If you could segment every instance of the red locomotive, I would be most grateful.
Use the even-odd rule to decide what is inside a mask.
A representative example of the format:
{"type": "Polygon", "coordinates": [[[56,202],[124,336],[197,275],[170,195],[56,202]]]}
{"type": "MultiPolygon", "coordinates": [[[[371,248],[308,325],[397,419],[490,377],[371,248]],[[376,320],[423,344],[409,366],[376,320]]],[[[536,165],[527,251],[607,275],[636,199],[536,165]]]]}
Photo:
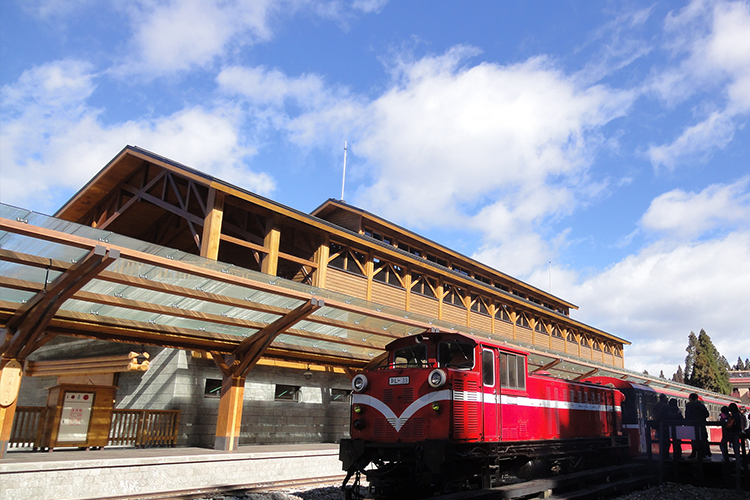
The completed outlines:
{"type": "Polygon", "coordinates": [[[627,454],[627,437],[621,434],[621,415],[622,393],[610,387],[555,378],[545,373],[527,374],[527,353],[498,343],[458,334],[433,331],[396,340],[387,346],[387,358],[376,368],[355,376],[353,380],[351,439],[341,440],[340,456],[348,479],[354,474],[364,473],[374,493],[379,496],[393,496],[393,492],[412,497],[437,492],[494,486],[508,471],[523,476],[542,466],[558,470],[571,470],[590,459],[598,464],[627,454]]]}

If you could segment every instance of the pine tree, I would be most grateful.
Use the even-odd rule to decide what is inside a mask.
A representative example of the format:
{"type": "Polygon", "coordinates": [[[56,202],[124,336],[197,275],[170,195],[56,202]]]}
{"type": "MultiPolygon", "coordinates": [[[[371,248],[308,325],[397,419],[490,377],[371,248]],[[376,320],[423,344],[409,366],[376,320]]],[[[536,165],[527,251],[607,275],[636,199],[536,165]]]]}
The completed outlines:
{"type": "Polygon", "coordinates": [[[685,383],[684,373],[683,373],[681,365],[678,365],[678,367],[677,371],[673,374],[672,379],[672,381],[679,383],[685,383]]]}
{"type": "Polygon", "coordinates": [[[690,343],[687,349],[689,355],[685,362],[691,361],[691,368],[689,378],[686,376],[686,382],[690,385],[712,391],[728,395],[731,390],[727,369],[728,363],[724,357],[720,354],[713,344],[708,334],[702,329],[697,339],[697,343],[692,351],[690,343]]]}
{"type": "Polygon", "coordinates": [[[693,369],[693,365],[695,360],[696,353],[698,349],[698,338],[695,333],[691,331],[688,337],[688,345],[686,349],[687,355],[685,361],[684,380],[688,383],[692,376],[693,369]]]}
{"type": "Polygon", "coordinates": [[[663,370],[660,370],[659,378],[665,379],[665,376],[663,370]]]}
{"type": "Polygon", "coordinates": [[[745,370],[750,370],[750,358],[746,358],[745,360],[744,367],[745,370]]]}
{"type": "Polygon", "coordinates": [[[735,366],[734,365],[734,370],[745,370],[745,366],[741,358],[741,357],[738,356],[737,362],[735,366]]]}

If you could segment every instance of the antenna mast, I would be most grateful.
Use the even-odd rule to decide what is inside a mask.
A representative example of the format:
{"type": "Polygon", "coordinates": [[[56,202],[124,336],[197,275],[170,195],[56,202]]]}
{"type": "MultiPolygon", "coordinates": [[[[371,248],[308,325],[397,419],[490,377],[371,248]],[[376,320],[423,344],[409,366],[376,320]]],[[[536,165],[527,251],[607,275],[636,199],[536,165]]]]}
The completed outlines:
{"type": "Polygon", "coordinates": [[[344,200],[345,174],[346,176],[346,165],[347,145],[347,141],[345,141],[344,149],[344,153],[343,174],[342,183],[341,198],[342,203],[344,200]]]}

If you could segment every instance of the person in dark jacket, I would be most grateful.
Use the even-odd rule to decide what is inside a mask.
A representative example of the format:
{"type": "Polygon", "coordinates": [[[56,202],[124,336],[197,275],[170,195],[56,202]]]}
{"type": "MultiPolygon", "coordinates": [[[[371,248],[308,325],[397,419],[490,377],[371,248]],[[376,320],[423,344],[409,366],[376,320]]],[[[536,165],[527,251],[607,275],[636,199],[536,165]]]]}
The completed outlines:
{"type": "Polygon", "coordinates": [[[695,458],[696,456],[700,459],[711,456],[710,446],[708,442],[707,430],[705,426],[709,413],[706,407],[696,393],[691,393],[685,409],[685,420],[692,424],[696,424],[696,440],[691,441],[692,447],[692,451],[688,458],[695,458]]]}
{"type": "Polygon", "coordinates": [[[740,447],[740,435],[742,423],[742,417],[736,404],[732,403],[727,407],[722,407],[722,413],[720,420],[722,427],[722,439],[720,444],[720,448],[722,452],[723,460],[729,462],[728,448],[728,444],[731,444],[734,452],[735,459],[739,459],[740,455],[739,451],[740,447]]]}

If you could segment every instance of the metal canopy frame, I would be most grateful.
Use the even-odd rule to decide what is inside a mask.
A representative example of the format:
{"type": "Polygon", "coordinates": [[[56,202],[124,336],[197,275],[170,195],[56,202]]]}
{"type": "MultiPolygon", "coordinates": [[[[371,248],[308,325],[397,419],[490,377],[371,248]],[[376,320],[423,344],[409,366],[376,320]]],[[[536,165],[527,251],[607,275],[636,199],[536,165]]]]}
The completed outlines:
{"type": "Polygon", "coordinates": [[[528,351],[529,371],[544,371],[561,378],[574,379],[592,375],[611,376],[654,387],[695,388],[555,351],[542,350],[524,342],[461,326],[246,269],[6,205],[0,204],[0,324],[4,329],[0,347],[3,358],[24,358],[56,334],[211,352],[219,365],[236,376],[247,372],[262,357],[341,367],[352,373],[378,360],[391,340],[432,329],[469,334],[479,340],[484,338],[528,351]]]}

